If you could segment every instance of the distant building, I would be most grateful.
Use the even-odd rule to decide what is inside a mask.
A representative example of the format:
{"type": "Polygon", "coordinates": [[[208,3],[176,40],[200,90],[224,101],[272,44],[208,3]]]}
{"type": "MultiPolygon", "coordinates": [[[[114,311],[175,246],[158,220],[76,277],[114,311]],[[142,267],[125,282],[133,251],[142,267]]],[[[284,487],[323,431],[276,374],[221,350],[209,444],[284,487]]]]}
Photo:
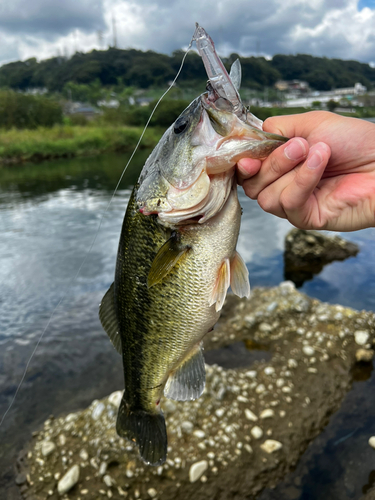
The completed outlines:
{"type": "Polygon", "coordinates": [[[335,89],[333,94],[342,96],[345,95],[362,95],[366,93],[367,89],[367,87],[363,86],[361,83],[357,82],[354,86],[354,87],[343,88],[335,89]]]}
{"type": "Polygon", "coordinates": [[[297,94],[307,93],[310,89],[310,88],[307,82],[295,79],[295,80],[286,81],[282,80],[277,81],[275,85],[276,90],[291,92],[289,93],[299,93],[297,94]]]}
{"type": "Polygon", "coordinates": [[[84,116],[89,120],[93,118],[99,114],[99,111],[91,105],[89,104],[85,104],[78,102],[70,102],[65,105],[65,109],[64,110],[66,115],[79,115],[84,116]]]}
{"type": "Polygon", "coordinates": [[[97,105],[100,107],[104,107],[109,108],[116,109],[119,107],[120,103],[117,99],[111,99],[109,100],[101,100],[97,102],[97,105]]]}

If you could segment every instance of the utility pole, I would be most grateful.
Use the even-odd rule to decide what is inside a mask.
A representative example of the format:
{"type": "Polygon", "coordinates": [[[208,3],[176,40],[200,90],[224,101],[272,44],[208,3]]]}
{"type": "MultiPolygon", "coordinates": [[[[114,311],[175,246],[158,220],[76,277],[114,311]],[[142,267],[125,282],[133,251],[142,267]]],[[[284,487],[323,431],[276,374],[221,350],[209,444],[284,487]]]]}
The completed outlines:
{"type": "Polygon", "coordinates": [[[98,38],[99,48],[102,49],[103,43],[103,32],[102,30],[98,30],[97,34],[98,38]]]}
{"type": "Polygon", "coordinates": [[[113,32],[113,45],[116,49],[117,45],[117,41],[116,28],[116,23],[115,18],[113,13],[112,15],[113,32]]]}

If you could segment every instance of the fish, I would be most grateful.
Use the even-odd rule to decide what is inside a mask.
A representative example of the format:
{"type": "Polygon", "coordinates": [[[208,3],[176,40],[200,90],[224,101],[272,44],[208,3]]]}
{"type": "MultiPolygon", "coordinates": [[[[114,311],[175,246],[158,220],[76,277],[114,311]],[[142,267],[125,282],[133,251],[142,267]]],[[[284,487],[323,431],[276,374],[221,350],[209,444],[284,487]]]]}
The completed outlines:
{"type": "Polygon", "coordinates": [[[162,396],[179,401],[195,400],[202,394],[205,384],[205,368],[202,346],[203,337],[212,330],[220,315],[229,286],[238,297],[248,297],[250,292],[248,270],[236,247],[240,226],[241,208],[238,200],[235,167],[238,160],[244,157],[263,158],[286,141],[284,137],[263,132],[259,120],[248,114],[239,97],[240,65],[236,62],[229,76],[217,55],[212,41],[201,27],[197,26],[195,36],[199,52],[210,57],[203,58],[209,77],[207,91],[192,101],[164,134],[146,162],[129,200],[120,236],[114,281],[100,303],[99,316],[103,327],[123,360],[125,388],[118,412],[116,427],[118,435],[136,442],[142,460],[149,465],[159,465],[165,462],[167,455],[167,429],[161,406],[162,396]],[[210,74],[214,65],[227,86],[223,86],[210,74]]]}

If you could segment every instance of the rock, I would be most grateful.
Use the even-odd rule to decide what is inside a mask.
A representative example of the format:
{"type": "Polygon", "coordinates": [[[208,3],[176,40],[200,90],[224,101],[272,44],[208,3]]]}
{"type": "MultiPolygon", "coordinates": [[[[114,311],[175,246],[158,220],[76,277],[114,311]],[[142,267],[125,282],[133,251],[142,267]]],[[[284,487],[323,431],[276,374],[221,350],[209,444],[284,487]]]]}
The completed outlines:
{"type": "Polygon", "coordinates": [[[41,451],[42,455],[46,457],[53,453],[55,451],[56,447],[55,443],[51,441],[46,440],[41,442],[41,451]]]}
{"type": "Polygon", "coordinates": [[[317,231],[310,231],[297,229],[293,229],[286,235],[285,242],[284,262],[285,266],[284,274],[286,278],[292,280],[297,286],[301,286],[303,282],[310,279],[321,271],[326,264],[338,260],[344,260],[357,254],[360,248],[357,245],[338,236],[327,236],[317,231]]]}
{"type": "Polygon", "coordinates": [[[202,461],[192,464],[189,471],[189,479],[191,483],[193,483],[197,481],[203,474],[207,469],[208,467],[208,463],[206,460],[202,460],[202,461]]]}
{"type": "Polygon", "coordinates": [[[304,345],[302,348],[303,353],[307,356],[313,356],[315,352],[315,349],[312,347],[308,345],[304,345]]]}
{"type": "Polygon", "coordinates": [[[264,373],[267,375],[273,375],[275,373],[275,369],[271,366],[267,366],[264,370],[264,373]]]}
{"type": "Polygon", "coordinates": [[[254,422],[258,420],[258,417],[249,409],[245,409],[245,415],[247,419],[254,422]]]}
{"type": "Polygon", "coordinates": [[[263,430],[258,426],[254,426],[251,430],[251,435],[255,438],[253,439],[258,439],[262,438],[263,434],[263,430]]]}
{"type": "Polygon", "coordinates": [[[57,489],[59,494],[63,495],[73,488],[78,482],[79,478],[80,471],[80,467],[77,465],[75,465],[69,469],[66,474],[62,477],[58,483],[57,489]]]}
{"type": "Polygon", "coordinates": [[[193,432],[194,435],[200,439],[203,439],[205,436],[205,432],[199,429],[193,432]]]}
{"type": "Polygon", "coordinates": [[[26,475],[22,473],[17,474],[17,475],[15,479],[15,483],[20,486],[21,485],[25,483],[26,483],[27,479],[26,475]]]}
{"type": "Polygon", "coordinates": [[[172,401],[168,399],[167,399],[163,401],[163,411],[167,412],[172,413],[176,410],[176,404],[172,401]]]}
{"type": "Polygon", "coordinates": [[[260,384],[256,387],[255,392],[258,394],[263,393],[266,389],[264,384],[260,384]]]}
{"type": "Polygon", "coordinates": [[[157,492],[156,489],[152,488],[149,488],[147,491],[148,495],[152,498],[156,497],[157,496],[157,492]]]}
{"type": "Polygon", "coordinates": [[[369,442],[368,440],[370,446],[375,449],[375,436],[373,436],[369,438],[369,442]]]}
{"type": "Polygon", "coordinates": [[[361,330],[357,330],[354,334],[355,342],[359,345],[363,346],[364,345],[368,342],[369,338],[369,333],[366,331],[361,330]]]}
{"type": "Polygon", "coordinates": [[[103,480],[107,487],[111,487],[113,484],[113,480],[110,475],[106,474],[108,475],[104,475],[103,480]]]}
{"type": "Polygon", "coordinates": [[[106,462],[102,462],[100,465],[99,471],[98,472],[99,476],[104,476],[107,470],[108,464],[106,462]]]}
{"type": "Polygon", "coordinates": [[[278,441],[270,439],[267,439],[264,443],[259,446],[266,452],[270,454],[282,448],[282,443],[281,443],[278,441]]]}
{"type": "Polygon", "coordinates": [[[191,434],[193,430],[194,427],[192,423],[188,421],[183,421],[181,424],[181,430],[186,434],[191,434]]]}
{"type": "Polygon", "coordinates": [[[363,349],[358,349],[356,352],[356,358],[357,362],[370,363],[372,360],[374,356],[374,350],[370,349],[369,350],[365,349],[361,348],[363,349]]]}
{"type": "Polygon", "coordinates": [[[262,322],[258,327],[260,331],[264,333],[272,331],[272,327],[268,323],[262,322]]]}
{"type": "Polygon", "coordinates": [[[80,457],[85,463],[89,458],[88,452],[84,449],[82,449],[79,454],[80,457]]]}
{"type": "Polygon", "coordinates": [[[66,443],[66,436],[64,434],[60,434],[58,438],[59,444],[60,446],[64,446],[66,443]]]}
{"type": "Polygon", "coordinates": [[[275,414],[273,410],[271,409],[266,409],[262,411],[260,415],[260,419],[265,419],[274,417],[275,414]]]}
{"type": "Polygon", "coordinates": [[[100,417],[105,408],[105,406],[103,403],[99,402],[95,405],[95,406],[92,412],[92,415],[91,415],[94,420],[98,420],[100,417]]]}
{"type": "Polygon", "coordinates": [[[108,402],[117,408],[121,405],[120,404],[122,397],[123,392],[121,391],[114,391],[108,398],[108,402]]]}
{"type": "Polygon", "coordinates": [[[294,359],[289,359],[288,362],[288,367],[291,368],[297,368],[298,366],[298,362],[294,359]]]}

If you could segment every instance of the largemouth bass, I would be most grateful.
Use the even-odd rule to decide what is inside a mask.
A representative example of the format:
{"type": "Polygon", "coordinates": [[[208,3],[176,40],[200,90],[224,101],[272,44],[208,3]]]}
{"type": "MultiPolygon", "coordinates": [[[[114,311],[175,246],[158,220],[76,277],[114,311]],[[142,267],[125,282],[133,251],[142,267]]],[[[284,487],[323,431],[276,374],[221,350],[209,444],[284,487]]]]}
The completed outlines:
{"type": "MultiPolygon", "coordinates": [[[[167,431],[161,405],[162,396],[182,401],[196,399],[203,393],[205,382],[205,368],[201,345],[202,339],[218,320],[229,285],[239,297],[249,296],[250,290],[247,267],[235,249],[240,227],[241,208],[238,201],[235,174],[235,163],[242,157],[263,158],[288,139],[267,133],[249,124],[243,116],[243,106],[238,111],[214,81],[210,81],[208,92],[195,99],[166,132],[148,159],[134,188],[125,215],[119,244],[114,282],[104,297],[99,312],[101,323],[123,358],[125,389],[117,417],[117,433],[132,440],[139,446],[141,458],[148,464],[157,465],[165,462],[167,451],[167,431]]],[[[231,77],[239,85],[239,67],[237,62],[231,77]]]]}

